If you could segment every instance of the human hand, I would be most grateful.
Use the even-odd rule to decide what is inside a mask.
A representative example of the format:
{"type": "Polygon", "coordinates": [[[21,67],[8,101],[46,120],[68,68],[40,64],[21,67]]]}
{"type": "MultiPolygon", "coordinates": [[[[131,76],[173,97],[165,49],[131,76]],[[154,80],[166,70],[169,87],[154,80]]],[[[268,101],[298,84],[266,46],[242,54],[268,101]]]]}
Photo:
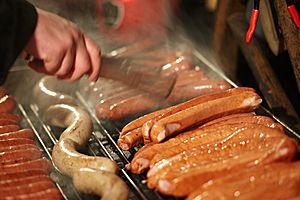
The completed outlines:
{"type": "Polygon", "coordinates": [[[91,39],[82,33],[76,25],[56,15],[37,8],[38,18],[36,28],[30,40],[25,48],[26,52],[33,56],[36,59],[27,64],[33,69],[38,72],[50,75],[53,75],[61,79],[72,80],[76,80],[80,78],[85,74],[89,76],[89,80],[94,81],[98,79],[100,71],[100,63],[101,51],[91,39]],[[35,60],[39,60],[43,62],[35,62],[35,60]]]}

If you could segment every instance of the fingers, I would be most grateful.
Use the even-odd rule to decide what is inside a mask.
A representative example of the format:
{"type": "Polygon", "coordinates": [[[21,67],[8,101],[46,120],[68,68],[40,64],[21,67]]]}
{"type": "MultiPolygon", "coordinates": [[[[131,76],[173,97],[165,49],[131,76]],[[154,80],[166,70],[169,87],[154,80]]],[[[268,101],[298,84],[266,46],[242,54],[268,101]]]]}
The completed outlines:
{"type": "Polygon", "coordinates": [[[84,37],[85,41],[85,45],[89,54],[91,62],[91,67],[88,73],[89,75],[89,80],[94,82],[98,80],[100,72],[100,66],[101,52],[99,48],[97,46],[89,37],[86,36],[84,37]]]}

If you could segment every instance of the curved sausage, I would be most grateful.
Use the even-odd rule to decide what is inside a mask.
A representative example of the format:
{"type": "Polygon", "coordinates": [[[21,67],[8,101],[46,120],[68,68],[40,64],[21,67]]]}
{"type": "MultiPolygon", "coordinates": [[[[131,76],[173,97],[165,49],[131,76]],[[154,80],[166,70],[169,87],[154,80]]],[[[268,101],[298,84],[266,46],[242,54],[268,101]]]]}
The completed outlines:
{"type": "Polygon", "coordinates": [[[116,163],[108,158],[107,157],[89,156],[82,154],[78,153],[76,150],[79,146],[73,140],[66,138],[62,139],[60,139],[58,143],[54,146],[52,153],[53,162],[61,172],[71,177],[73,177],[74,173],[78,171],[82,168],[89,168],[101,170],[113,173],[115,173],[118,171],[118,167],[116,163]]]}
{"type": "Polygon", "coordinates": [[[116,163],[108,158],[104,157],[88,156],[77,152],[77,149],[84,146],[88,141],[92,133],[93,125],[88,113],[78,107],[62,104],[60,104],[49,107],[46,113],[46,121],[52,125],[55,125],[63,128],[67,128],[61,135],[58,143],[54,146],[52,154],[54,164],[64,173],[72,177],[75,171],[77,171],[81,168],[94,168],[108,171],[114,173],[118,171],[118,167],[116,163]]]}
{"type": "Polygon", "coordinates": [[[75,171],[73,178],[73,183],[74,185],[79,191],[87,193],[95,194],[101,196],[101,200],[124,200],[128,199],[128,190],[127,185],[123,182],[121,178],[114,174],[109,172],[90,169],[89,169],[84,168],[79,171],[75,171]]]}
{"type": "Polygon", "coordinates": [[[7,95],[3,96],[0,100],[0,113],[4,113],[11,112],[14,108],[16,104],[16,101],[13,96],[7,95]]]}
{"type": "Polygon", "coordinates": [[[239,94],[226,96],[222,98],[220,98],[199,104],[195,106],[187,108],[174,114],[170,115],[159,120],[155,123],[151,129],[150,135],[152,142],[160,142],[165,139],[185,129],[193,126],[202,124],[210,120],[215,119],[219,117],[224,116],[231,114],[243,112],[249,112],[255,109],[262,101],[262,100],[255,92],[251,91],[246,91],[239,94]]]}
{"type": "Polygon", "coordinates": [[[11,132],[12,132],[20,130],[20,126],[18,125],[11,124],[11,125],[0,126],[0,134],[11,132]]]}
{"type": "Polygon", "coordinates": [[[40,110],[44,111],[46,109],[51,105],[62,103],[72,105],[77,105],[77,104],[74,98],[67,94],[71,92],[69,91],[74,91],[76,88],[76,84],[58,80],[57,78],[50,76],[45,76],[39,80],[36,84],[33,89],[33,94],[34,100],[38,106],[40,110]]]}
{"type": "Polygon", "coordinates": [[[33,140],[35,136],[34,135],[33,131],[30,129],[21,129],[21,130],[0,134],[0,140],[4,140],[16,138],[22,138],[31,139],[33,140]]]}

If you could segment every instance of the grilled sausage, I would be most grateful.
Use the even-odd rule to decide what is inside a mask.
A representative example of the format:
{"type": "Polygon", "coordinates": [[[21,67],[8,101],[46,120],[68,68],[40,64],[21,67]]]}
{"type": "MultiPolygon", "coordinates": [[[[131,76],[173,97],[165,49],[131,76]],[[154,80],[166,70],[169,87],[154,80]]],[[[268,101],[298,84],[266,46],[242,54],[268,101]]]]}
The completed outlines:
{"type": "Polygon", "coordinates": [[[10,180],[19,179],[23,179],[27,177],[35,176],[40,175],[47,175],[49,171],[45,171],[44,169],[33,169],[29,168],[23,171],[11,172],[10,173],[4,172],[0,172],[0,180],[10,180]]]}
{"type": "Polygon", "coordinates": [[[68,127],[61,135],[58,143],[54,146],[52,154],[54,164],[64,173],[72,177],[75,171],[77,171],[81,168],[93,168],[108,171],[113,173],[117,172],[118,168],[117,164],[113,161],[108,158],[104,157],[87,156],[76,151],[79,147],[83,147],[87,142],[91,135],[93,126],[92,122],[88,114],[83,110],[78,107],[62,104],[60,104],[49,107],[46,113],[46,121],[50,124],[65,128],[68,127]]]}
{"type": "Polygon", "coordinates": [[[58,169],[68,176],[73,177],[74,173],[82,168],[89,168],[101,170],[113,173],[115,173],[118,171],[118,167],[116,163],[108,158],[107,157],[89,156],[82,154],[79,153],[75,150],[78,148],[78,144],[72,140],[67,138],[63,138],[65,139],[60,139],[58,143],[54,146],[52,154],[54,164],[58,167],[58,169]]]}
{"type": "Polygon", "coordinates": [[[260,104],[262,100],[255,92],[251,91],[246,91],[239,94],[227,96],[206,102],[200,104],[196,106],[190,107],[164,118],[156,122],[151,129],[150,136],[152,141],[156,142],[160,142],[165,139],[187,128],[197,125],[202,124],[208,121],[213,119],[231,114],[243,112],[248,112],[253,110],[260,104]]]}
{"type": "MultiPolygon", "coordinates": [[[[205,95],[198,97],[196,97],[190,100],[180,104],[170,107],[160,111],[161,113],[157,116],[153,117],[152,119],[148,120],[148,123],[146,124],[143,123],[145,127],[142,130],[144,137],[146,136],[150,137],[150,132],[152,128],[153,125],[158,121],[164,118],[174,114],[185,109],[201,104],[205,102],[232,95],[239,94],[243,92],[249,91],[253,91],[254,93],[254,89],[250,88],[233,88],[235,89],[230,89],[223,92],[215,93],[216,94],[205,95]]],[[[138,123],[139,119],[135,121],[138,121],[135,123],[138,123]]]]}
{"type": "MultiPolygon", "coordinates": [[[[275,138],[271,138],[264,141],[258,140],[262,142],[254,142],[253,145],[245,145],[243,146],[244,150],[237,149],[231,153],[212,155],[207,154],[206,160],[202,161],[200,160],[193,162],[193,167],[184,164],[187,169],[183,171],[176,167],[174,167],[168,172],[157,181],[157,189],[164,194],[178,196],[186,196],[204,183],[213,178],[223,176],[233,172],[238,169],[260,165],[268,164],[273,162],[282,161],[289,161],[295,156],[296,150],[296,146],[294,141],[288,138],[275,138]],[[250,148],[249,151],[245,149],[250,148]]],[[[186,161],[181,160],[178,164],[178,167],[186,161]]],[[[234,150],[236,146],[232,146],[234,150]]],[[[241,147],[242,145],[235,145],[241,147]]],[[[190,157],[187,161],[189,162],[190,157]]]]}
{"type": "Polygon", "coordinates": [[[15,173],[25,171],[29,169],[33,169],[32,170],[36,169],[40,169],[45,171],[45,173],[50,173],[52,166],[50,162],[46,159],[37,159],[39,160],[28,161],[20,163],[12,164],[1,166],[0,167],[1,172],[4,173],[15,173]]]}
{"type": "Polygon", "coordinates": [[[0,153],[7,152],[9,152],[19,150],[26,149],[37,148],[37,146],[33,144],[26,144],[22,145],[24,144],[21,145],[11,146],[0,148],[0,153]]]}
{"type": "Polygon", "coordinates": [[[34,160],[42,157],[42,155],[41,151],[36,148],[30,148],[28,149],[24,149],[16,150],[5,152],[0,153],[0,165],[6,165],[11,164],[18,163],[26,161],[34,160]]]}
{"type": "Polygon", "coordinates": [[[59,200],[63,199],[60,192],[57,188],[51,188],[43,190],[34,193],[24,194],[16,196],[7,196],[6,199],[14,199],[31,200],[55,200],[59,200]]]}
{"type": "Polygon", "coordinates": [[[33,140],[34,138],[34,134],[32,130],[30,129],[21,129],[21,130],[0,134],[0,140],[4,140],[16,138],[20,138],[31,139],[33,140]]]}
{"type": "Polygon", "coordinates": [[[71,91],[74,91],[76,87],[76,84],[72,83],[64,82],[63,83],[56,78],[51,76],[45,76],[39,80],[36,84],[33,89],[33,95],[35,103],[38,105],[40,110],[43,111],[49,107],[51,105],[58,104],[62,103],[72,105],[77,105],[77,104],[74,98],[67,94],[71,91]]]}
{"type": "MultiPolygon", "coordinates": [[[[208,126],[201,127],[197,129],[186,132],[168,140],[162,143],[147,145],[141,148],[135,155],[131,162],[130,166],[132,173],[141,173],[145,171],[150,165],[150,161],[157,155],[169,150],[176,150],[175,146],[179,146],[183,144],[187,144],[191,141],[197,141],[201,144],[216,141],[221,140],[228,137],[233,134],[236,129],[245,127],[244,125],[231,122],[232,123],[227,124],[223,121],[219,121],[208,126]]],[[[257,124],[265,125],[262,121],[255,117],[250,117],[254,120],[252,121],[253,125],[249,125],[255,128],[257,124]]],[[[280,134],[282,131],[282,129],[278,127],[278,131],[274,132],[280,134]]],[[[238,122],[235,117],[231,120],[238,122]]],[[[245,120],[250,123],[249,119],[245,120]]],[[[268,131],[269,129],[264,128],[268,131]]]]}
{"type": "Polygon", "coordinates": [[[0,126],[0,134],[11,132],[12,132],[20,130],[20,129],[19,125],[7,125],[3,126],[0,126]]]}
{"type": "Polygon", "coordinates": [[[51,181],[51,179],[48,175],[44,175],[45,174],[41,175],[36,175],[20,178],[13,179],[3,180],[0,181],[0,188],[9,187],[19,186],[37,182],[43,180],[47,180],[51,181]]]}
{"type": "Polygon", "coordinates": [[[231,85],[227,82],[223,80],[199,80],[191,83],[187,85],[181,86],[175,86],[170,95],[168,96],[167,101],[172,102],[177,102],[181,101],[188,100],[195,97],[208,94],[217,93],[231,88],[231,85]]]}
{"type": "Polygon", "coordinates": [[[118,176],[114,174],[109,172],[83,168],[83,169],[80,170],[75,172],[73,178],[73,183],[76,188],[80,191],[82,192],[95,194],[101,196],[101,200],[124,200],[128,199],[128,190],[127,186],[118,176]]]}
{"type": "Polygon", "coordinates": [[[161,73],[160,73],[162,77],[167,77],[182,71],[189,70],[191,70],[193,66],[192,62],[191,61],[188,57],[184,56],[179,56],[176,60],[171,63],[169,63],[161,67],[161,73]]]}
{"type": "Polygon", "coordinates": [[[151,98],[149,94],[145,93],[143,93],[137,92],[139,93],[125,95],[112,98],[104,102],[98,103],[96,106],[96,114],[98,118],[98,119],[102,119],[119,120],[125,117],[145,111],[156,107],[160,104],[159,103],[156,99],[151,98]]]}
{"type": "Polygon", "coordinates": [[[52,188],[56,188],[56,187],[51,179],[44,179],[46,180],[42,180],[24,185],[18,186],[13,186],[2,188],[0,190],[0,194],[1,198],[16,197],[20,195],[25,195],[38,192],[52,188]]]}
{"type": "Polygon", "coordinates": [[[0,140],[0,151],[3,151],[3,149],[7,149],[13,146],[23,145],[27,144],[32,145],[36,144],[34,143],[36,142],[30,139],[24,138],[14,138],[10,139],[0,140]]]}
{"type": "Polygon", "coordinates": [[[117,142],[118,146],[123,150],[128,150],[133,147],[143,142],[143,140],[141,128],[136,128],[138,129],[135,129],[126,133],[125,135],[121,136],[120,137],[117,142]]]}
{"type": "Polygon", "coordinates": [[[0,100],[0,113],[4,113],[11,112],[14,108],[16,104],[16,102],[14,98],[15,97],[13,97],[9,95],[7,95],[3,96],[0,100]]]}
{"type": "Polygon", "coordinates": [[[22,117],[19,115],[11,113],[0,113],[0,119],[7,119],[15,122],[15,124],[17,124],[21,121],[22,117]]]}
{"type": "Polygon", "coordinates": [[[300,197],[300,190],[299,186],[300,176],[300,161],[295,162],[279,163],[274,163],[264,166],[259,166],[251,168],[241,169],[232,174],[214,179],[203,185],[188,196],[187,200],[203,199],[207,200],[212,199],[230,199],[233,197],[241,199],[296,199],[300,197]]]}

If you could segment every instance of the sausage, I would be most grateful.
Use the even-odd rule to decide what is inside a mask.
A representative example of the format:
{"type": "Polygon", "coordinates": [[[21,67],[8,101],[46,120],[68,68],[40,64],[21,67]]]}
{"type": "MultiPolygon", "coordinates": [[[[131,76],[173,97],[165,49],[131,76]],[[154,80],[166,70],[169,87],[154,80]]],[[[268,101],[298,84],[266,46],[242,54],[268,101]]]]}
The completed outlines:
{"type": "MultiPolygon", "coordinates": [[[[142,130],[144,137],[146,136],[150,137],[150,132],[154,124],[161,119],[162,119],[178,112],[190,107],[209,101],[224,97],[241,93],[247,91],[255,91],[253,90],[255,89],[251,88],[239,87],[241,88],[236,88],[213,94],[196,97],[190,100],[174,106],[161,110],[158,116],[156,116],[149,120],[148,119],[149,123],[144,125],[144,126],[148,126],[143,128],[144,130],[145,131],[142,130]]],[[[139,119],[135,121],[138,121],[135,123],[138,123],[139,119]]]]}
{"type": "MultiPolygon", "coordinates": [[[[195,167],[188,167],[188,165],[184,165],[188,169],[180,171],[179,165],[173,168],[164,176],[158,180],[156,189],[166,195],[185,196],[199,187],[210,179],[226,175],[242,168],[268,164],[274,162],[291,160],[296,155],[296,146],[294,141],[288,138],[276,138],[267,139],[266,141],[259,140],[263,143],[259,143],[254,142],[252,148],[250,144],[244,146],[245,150],[240,151],[240,149],[229,154],[218,154],[213,156],[207,160],[195,162],[195,167]],[[247,146],[250,147],[249,151],[246,150],[247,146]]],[[[178,164],[184,163],[181,160],[178,164]]]]}
{"type": "Polygon", "coordinates": [[[180,73],[181,71],[190,70],[194,67],[193,66],[192,62],[188,57],[184,56],[179,56],[176,60],[171,63],[168,63],[161,67],[161,73],[160,73],[162,77],[167,77],[172,75],[173,74],[180,73]]]}
{"type": "Polygon", "coordinates": [[[42,155],[41,151],[36,148],[30,148],[30,149],[12,150],[14,151],[4,152],[0,153],[0,165],[4,165],[18,163],[26,161],[34,160],[42,157],[42,155]]]}
{"type": "Polygon", "coordinates": [[[15,122],[15,124],[18,124],[22,119],[23,118],[19,115],[11,113],[0,113],[0,119],[7,119],[15,122]]]}
{"type": "Polygon", "coordinates": [[[0,140],[0,151],[2,151],[4,149],[10,148],[11,146],[15,146],[29,144],[34,145],[35,143],[36,142],[30,139],[24,138],[14,138],[10,139],[0,140]]]}
{"type": "Polygon", "coordinates": [[[0,180],[6,180],[23,179],[27,177],[35,176],[40,175],[47,175],[48,173],[48,171],[46,171],[43,169],[35,169],[29,168],[23,171],[9,172],[11,173],[5,172],[0,172],[0,180]]]}
{"type": "MultiPolygon", "coordinates": [[[[223,122],[217,122],[212,125],[182,133],[173,138],[161,143],[146,146],[140,149],[135,155],[131,162],[130,167],[132,173],[141,173],[148,169],[150,165],[150,161],[157,155],[162,153],[168,150],[176,150],[176,147],[184,144],[188,144],[190,141],[199,142],[199,144],[207,143],[215,141],[219,141],[225,138],[227,138],[234,133],[234,130],[238,128],[243,128],[245,124],[237,124],[233,123],[229,124],[219,124],[223,122]]],[[[268,127],[264,128],[262,124],[261,127],[266,131],[277,134],[282,134],[281,130],[279,129],[274,132],[267,128],[268,127]]],[[[247,126],[251,126],[257,128],[256,124],[250,124],[247,126]]],[[[257,121],[257,124],[261,122],[262,121],[257,121]]]]}
{"type": "Polygon", "coordinates": [[[56,187],[53,182],[52,180],[42,180],[40,181],[31,183],[24,185],[18,186],[14,186],[3,188],[0,189],[0,194],[1,198],[14,197],[16,197],[20,195],[25,195],[27,194],[39,192],[47,189],[54,188],[56,187]]]}
{"type": "Polygon", "coordinates": [[[38,159],[36,160],[23,162],[21,163],[12,164],[1,166],[0,164],[0,169],[2,173],[13,173],[25,171],[29,169],[40,169],[46,171],[44,172],[49,174],[51,171],[52,166],[50,162],[46,159],[38,159]]]}
{"type": "Polygon", "coordinates": [[[128,97],[124,96],[111,99],[108,101],[103,102],[105,103],[100,103],[96,105],[96,114],[99,120],[100,119],[119,120],[125,117],[145,111],[156,107],[160,104],[159,103],[156,99],[151,98],[149,94],[145,93],[140,93],[128,97]]]}
{"type": "Polygon", "coordinates": [[[143,140],[141,128],[136,128],[138,129],[135,129],[126,133],[125,135],[119,137],[118,142],[117,140],[117,145],[123,150],[128,150],[133,147],[143,142],[143,140]]]}
{"type": "Polygon", "coordinates": [[[62,103],[72,105],[77,105],[77,103],[73,97],[67,94],[71,91],[74,91],[76,88],[76,84],[72,83],[69,83],[65,81],[61,81],[54,77],[50,76],[45,76],[39,80],[35,85],[33,89],[33,93],[34,101],[38,106],[41,111],[45,111],[50,105],[58,104],[62,103]]]}
{"type": "Polygon", "coordinates": [[[4,113],[11,112],[14,108],[16,104],[16,102],[13,96],[7,95],[3,96],[0,100],[0,113],[4,113]]]}
{"type": "Polygon", "coordinates": [[[10,152],[13,151],[26,149],[33,148],[37,148],[37,146],[33,144],[25,144],[23,145],[10,146],[6,147],[0,148],[0,153],[6,152],[10,152]]]}
{"type": "MultiPolygon", "coordinates": [[[[204,144],[208,140],[223,143],[227,142],[231,140],[235,141],[237,138],[246,138],[279,137],[285,134],[280,130],[275,130],[272,128],[265,127],[264,125],[254,124],[242,123],[237,124],[232,124],[229,130],[225,125],[221,133],[224,137],[217,138],[213,136],[219,133],[212,131],[206,131],[207,135],[206,137],[212,137],[208,139],[200,136],[204,135],[198,135],[189,139],[184,140],[184,142],[177,145],[170,149],[166,149],[153,157],[150,163],[150,167],[151,167],[158,162],[171,157],[182,152],[184,152],[190,149],[196,148],[200,145],[204,144]]],[[[220,126],[222,124],[217,124],[220,126]]]]}
{"type": "Polygon", "coordinates": [[[45,122],[51,125],[56,126],[63,128],[68,128],[61,134],[60,139],[64,139],[67,138],[72,140],[80,147],[85,146],[90,138],[93,128],[92,120],[90,118],[89,114],[82,109],[77,106],[68,105],[64,104],[58,104],[49,107],[46,111],[45,116],[45,122]]]}
{"type": "Polygon", "coordinates": [[[84,168],[80,170],[75,172],[73,178],[73,183],[74,185],[79,191],[87,193],[95,194],[101,196],[101,200],[127,200],[128,198],[128,190],[127,185],[123,182],[121,178],[114,174],[106,171],[102,171],[91,169],[84,168]]]}
{"type": "Polygon", "coordinates": [[[143,124],[155,117],[167,112],[168,112],[174,107],[170,107],[156,111],[150,113],[142,116],[137,119],[134,120],[129,123],[125,126],[123,128],[121,132],[120,137],[124,135],[128,132],[143,126],[143,124]]]}
{"type": "Polygon", "coordinates": [[[40,199],[47,200],[59,200],[63,199],[61,194],[59,190],[56,188],[50,188],[37,192],[28,194],[24,194],[16,196],[7,196],[6,199],[14,199],[31,200],[42,200],[40,199]]]}
{"type": "Polygon", "coordinates": [[[19,125],[15,125],[11,124],[11,125],[0,126],[0,134],[11,132],[17,131],[20,130],[20,126],[19,125]]]}
{"type": "Polygon", "coordinates": [[[190,107],[169,116],[163,118],[156,122],[151,129],[150,135],[152,142],[160,142],[165,139],[183,130],[196,125],[202,124],[213,119],[231,114],[243,112],[249,112],[255,109],[262,101],[262,100],[255,92],[251,91],[246,91],[239,94],[232,95],[202,103],[196,106],[190,107]]]}
{"type": "Polygon", "coordinates": [[[241,169],[233,173],[226,176],[217,178],[204,184],[199,188],[191,193],[186,200],[207,199],[205,200],[214,199],[231,199],[234,195],[236,198],[253,199],[296,199],[300,194],[300,190],[298,184],[300,180],[300,170],[299,172],[300,162],[298,161],[294,162],[280,163],[274,163],[264,166],[259,166],[251,168],[241,169]],[[238,193],[235,191],[239,191],[238,193]]]}
{"type": "Polygon", "coordinates": [[[195,81],[187,85],[181,86],[176,87],[176,84],[170,95],[168,96],[167,101],[172,102],[177,102],[186,100],[199,96],[214,93],[220,92],[231,88],[231,85],[227,82],[223,80],[204,80],[200,81],[195,81]]]}
{"type": "Polygon", "coordinates": [[[51,181],[51,179],[48,175],[44,175],[44,174],[42,175],[35,175],[22,178],[11,179],[5,180],[1,180],[0,183],[0,188],[9,187],[13,187],[18,186],[25,185],[36,182],[43,180],[47,180],[51,181]]]}
{"type": "Polygon", "coordinates": [[[53,162],[61,172],[71,177],[73,177],[74,173],[82,168],[89,168],[101,170],[113,173],[115,173],[118,171],[118,167],[116,163],[108,158],[107,157],[89,156],[82,154],[79,153],[75,150],[79,147],[78,146],[73,140],[66,138],[62,139],[60,139],[58,143],[54,146],[52,153],[53,162]]]}
{"type": "Polygon", "coordinates": [[[67,128],[61,135],[58,143],[54,145],[52,153],[53,161],[58,168],[65,174],[72,177],[75,171],[79,170],[81,168],[92,168],[104,170],[115,173],[118,171],[118,167],[116,163],[108,158],[104,157],[88,156],[75,151],[79,148],[84,146],[88,141],[91,135],[93,126],[92,121],[87,113],[83,110],[78,107],[63,104],[60,104],[49,107],[46,113],[46,121],[52,125],[55,125],[63,128],[67,128]]]}
{"type": "Polygon", "coordinates": [[[0,140],[4,140],[16,138],[20,138],[31,139],[33,140],[35,136],[34,135],[33,131],[30,129],[21,129],[21,130],[0,134],[0,140]]]}

